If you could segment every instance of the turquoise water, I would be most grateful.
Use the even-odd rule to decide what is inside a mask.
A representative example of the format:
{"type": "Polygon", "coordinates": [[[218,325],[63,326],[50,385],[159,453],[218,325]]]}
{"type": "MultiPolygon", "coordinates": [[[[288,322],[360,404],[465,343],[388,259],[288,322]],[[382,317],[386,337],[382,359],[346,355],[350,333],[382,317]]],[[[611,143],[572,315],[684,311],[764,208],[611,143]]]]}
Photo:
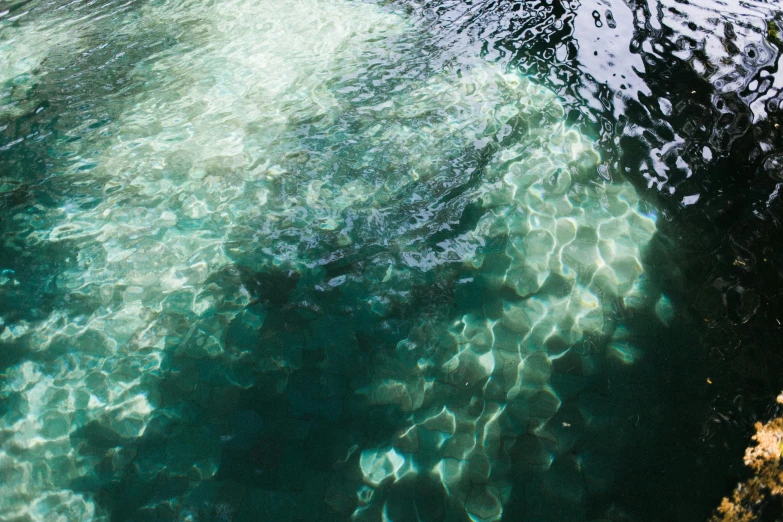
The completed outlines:
{"type": "Polygon", "coordinates": [[[655,427],[638,436],[639,412],[614,401],[611,382],[630,387],[635,376],[659,367],[655,351],[637,339],[672,342],[669,327],[681,312],[646,267],[665,207],[622,176],[611,152],[589,126],[577,124],[568,100],[539,78],[476,44],[472,37],[439,32],[433,11],[414,6],[341,0],[165,0],[149,2],[31,2],[0,7],[0,232],[0,345],[3,351],[0,414],[0,518],[11,521],[188,520],[599,520],[634,511],[618,494],[624,459],[656,436],[655,427]]]}

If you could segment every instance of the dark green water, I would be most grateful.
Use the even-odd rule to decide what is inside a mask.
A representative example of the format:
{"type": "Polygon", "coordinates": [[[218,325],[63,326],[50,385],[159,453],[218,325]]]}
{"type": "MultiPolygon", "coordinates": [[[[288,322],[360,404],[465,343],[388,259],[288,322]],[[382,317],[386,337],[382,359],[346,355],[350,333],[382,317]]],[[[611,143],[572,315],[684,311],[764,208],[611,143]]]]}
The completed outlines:
{"type": "Polygon", "coordinates": [[[0,515],[1,521],[516,520],[528,521],[703,520],[743,476],[741,456],[755,421],[772,416],[781,378],[780,184],[783,180],[783,146],[780,142],[779,11],[764,2],[399,2],[231,0],[157,1],[0,3],[0,515]]]}

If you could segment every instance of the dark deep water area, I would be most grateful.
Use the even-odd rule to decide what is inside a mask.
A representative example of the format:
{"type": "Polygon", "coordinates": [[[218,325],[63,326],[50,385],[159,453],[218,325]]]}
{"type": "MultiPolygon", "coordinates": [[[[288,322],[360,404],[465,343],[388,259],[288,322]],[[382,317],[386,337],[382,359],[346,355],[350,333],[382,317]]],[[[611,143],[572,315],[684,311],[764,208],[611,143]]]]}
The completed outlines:
{"type": "MultiPolygon", "coordinates": [[[[398,1],[318,0],[0,0],[0,521],[59,521],[703,521],[747,474],[741,459],[756,423],[777,414],[775,398],[783,388],[783,75],[783,6],[771,0],[398,1]]],[[[783,520],[780,505],[768,505],[763,520],[783,520]]]]}

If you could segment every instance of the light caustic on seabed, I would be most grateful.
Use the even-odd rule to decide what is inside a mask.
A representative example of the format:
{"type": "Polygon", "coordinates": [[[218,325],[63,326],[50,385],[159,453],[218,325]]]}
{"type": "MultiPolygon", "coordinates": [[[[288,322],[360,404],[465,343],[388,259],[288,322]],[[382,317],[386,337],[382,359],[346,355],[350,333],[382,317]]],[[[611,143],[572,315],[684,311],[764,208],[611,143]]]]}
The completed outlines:
{"type": "MultiPolygon", "coordinates": [[[[358,448],[364,481],[354,519],[371,518],[384,511],[372,494],[408,473],[427,474],[443,485],[453,503],[477,520],[499,520],[509,492],[509,458],[515,436],[542,433],[561,401],[548,383],[552,359],[563,355],[587,335],[609,342],[616,328],[608,313],[620,298],[630,307],[644,302],[640,251],[655,232],[655,220],[642,212],[634,187],[622,182],[607,183],[594,174],[598,158],[588,139],[564,124],[564,111],[554,93],[482,60],[435,53],[405,17],[376,6],[342,0],[280,2],[235,0],[202,4],[163,2],[145,4],[126,24],[155,23],[177,35],[178,43],[137,67],[148,87],[129,101],[110,132],[99,138],[57,145],[74,153],[58,176],[77,186],[102,186],[99,204],[86,209],[64,203],[46,216],[52,227],[29,234],[28,242],[66,242],[78,251],[77,263],[58,276],[59,289],[97,303],[90,313],[74,316],[60,310],[41,322],[5,324],[3,342],[24,340],[32,350],[56,353],[48,362],[26,361],[8,370],[2,391],[19,405],[1,419],[0,467],[18,479],[0,484],[0,509],[12,518],[43,520],[59,514],[82,521],[106,517],[92,500],[67,488],[71,480],[88,474],[96,462],[72,448],[70,435],[91,421],[127,439],[142,435],[154,413],[164,351],[220,360],[243,356],[224,347],[225,327],[238,317],[258,329],[264,318],[245,309],[253,298],[246,289],[227,295],[214,282],[221,271],[238,263],[259,271],[272,266],[303,271],[321,270],[302,243],[321,253],[385,249],[367,277],[367,303],[378,316],[385,314],[383,294],[448,264],[460,263],[494,295],[465,315],[414,327],[387,363],[373,369],[372,385],[359,391],[373,404],[396,404],[409,415],[409,425],[383,448],[358,448]],[[421,240],[438,231],[421,211],[445,212],[468,201],[485,209],[474,228],[446,236],[433,245],[421,240]],[[451,187],[467,187],[457,198],[447,198],[451,187]]],[[[218,469],[219,447],[194,461],[206,481],[218,469]]],[[[15,28],[20,35],[59,34],[59,26],[30,24],[15,28]]],[[[282,348],[273,367],[297,367],[298,356],[282,348]]],[[[629,350],[616,349],[618,357],[631,358],[629,350]]]]}

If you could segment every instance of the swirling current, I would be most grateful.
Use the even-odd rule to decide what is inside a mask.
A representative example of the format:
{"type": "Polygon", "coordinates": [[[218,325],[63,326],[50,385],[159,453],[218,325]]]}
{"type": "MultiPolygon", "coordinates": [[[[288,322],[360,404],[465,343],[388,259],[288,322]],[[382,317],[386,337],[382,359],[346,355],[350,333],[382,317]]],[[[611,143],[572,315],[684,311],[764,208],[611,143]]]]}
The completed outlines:
{"type": "MultiPolygon", "coordinates": [[[[67,521],[704,521],[744,475],[741,458],[756,421],[770,418],[783,383],[780,337],[783,312],[781,81],[779,62],[783,13],[773,2],[722,0],[389,0],[0,0],[0,520],[12,522],[67,521]]],[[[783,517],[775,502],[763,506],[765,521],[783,517]]]]}

